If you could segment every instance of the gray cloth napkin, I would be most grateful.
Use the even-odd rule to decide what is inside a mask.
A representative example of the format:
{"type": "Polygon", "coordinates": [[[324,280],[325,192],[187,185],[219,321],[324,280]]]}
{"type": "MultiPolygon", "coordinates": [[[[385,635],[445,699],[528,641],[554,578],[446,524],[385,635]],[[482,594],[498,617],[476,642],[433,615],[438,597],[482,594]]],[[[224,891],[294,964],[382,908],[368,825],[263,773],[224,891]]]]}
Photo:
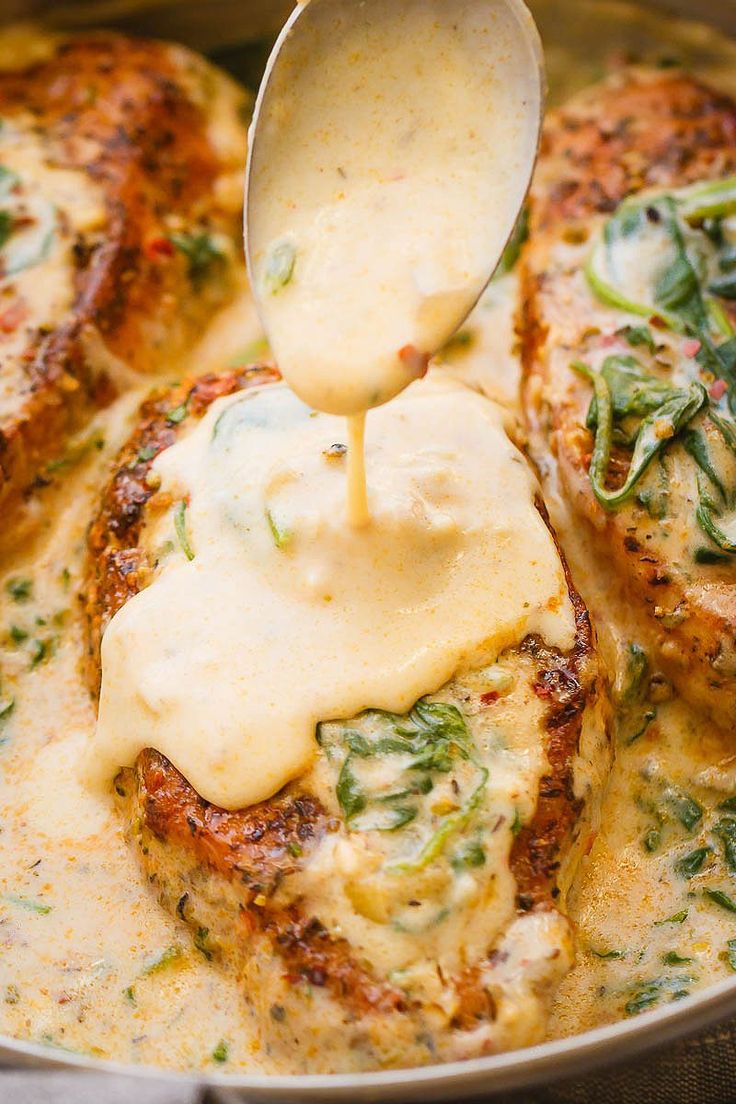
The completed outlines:
{"type": "MultiPolygon", "coordinates": [[[[476,1097],[472,1104],[493,1100],[509,1104],[736,1104],[736,1020],[646,1054],[633,1062],[599,1071],[585,1077],[514,1094],[503,1093],[476,1097]]],[[[248,1094],[238,1090],[206,1089],[184,1081],[75,1072],[13,1069],[0,1071],[0,1104],[248,1104],[248,1094]]]]}

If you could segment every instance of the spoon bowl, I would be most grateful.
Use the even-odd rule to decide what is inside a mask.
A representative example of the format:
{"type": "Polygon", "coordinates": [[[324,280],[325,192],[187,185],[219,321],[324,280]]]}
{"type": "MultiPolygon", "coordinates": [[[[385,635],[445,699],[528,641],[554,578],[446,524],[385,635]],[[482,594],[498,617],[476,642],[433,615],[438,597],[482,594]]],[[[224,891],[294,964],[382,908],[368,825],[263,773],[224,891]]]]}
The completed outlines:
{"type": "Polygon", "coordinates": [[[536,156],[543,105],[544,80],[541,45],[532,19],[522,0],[310,0],[296,8],[275,45],[258,95],[251,132],[246,189],[246,253],[257,306],[282,374],[305,402],[329,413],[353,415],[387,401],[421,373],[470,312],[494,272],[524,201],[536,156]]]}

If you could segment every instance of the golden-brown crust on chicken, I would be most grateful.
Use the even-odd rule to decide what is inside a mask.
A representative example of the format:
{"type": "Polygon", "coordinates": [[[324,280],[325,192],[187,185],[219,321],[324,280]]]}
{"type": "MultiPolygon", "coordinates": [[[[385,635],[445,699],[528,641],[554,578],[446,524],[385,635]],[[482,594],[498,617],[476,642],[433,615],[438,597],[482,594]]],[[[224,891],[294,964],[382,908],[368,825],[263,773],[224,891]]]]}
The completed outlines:
{"type": "Polygon", "coordinates": [[[238,210],[221,206],[216,196],[220,179],[234,168],[209,135],[211,106],[197,92],[201,63],[181,48],[114,35],[98,35],[59,42],[48,58],[19,71],[0,72],[0,111],[6,127],[32,130],[47,167],[79,174],[80,182],[100,196],[102,223],[87,231],[73,229],[61,207],[62,230],[70,236],[65,262],[72,271],[70,304],[53,325],[23,315],[22,298],[10,284],[4,290],[6,308],[0,320],[0,354],[6,335],[27,323],[22,352],[15,359],[14,399],[0,421],[0,503],[30,487],[48,460],[63,448],[66,438],[115,393],[127,372],[151,371],[177,355],[207,312],[230,293],[229,263],[223,253],[211,280],[192,279],[192,259],[174,245],[173,225],[193,234],[214,232],[235,243],[239,233],[238,210]]]}
{"type": "MultiPolygon", "coordinates": [[[[271,897],[281,881],[307,862],[323,834],[336,827],[316,797],[290,789],[266,802],[242,811],[227,812],[203,800],[166,758],[151,749],[140,754],[135,772],[124,772],[117,781],[118,796],[127,797],[130,786],[148,832],[172,848],[188,851],[197,865],[238,884],[242,899],[240,919],[243,940],[256,928],[273,939],[285,971],[318,987],[327,987],[335,998],[345,1002],[352,1013],[360,1016],[371,1010],[385,1012],[404,1006],[401,993],[376,978],[352,957],[347,941],[333,938],[314,918],[301,916],[297,909],[266,910],[254,902],[263,895],[271,897]]],[[[186,915],[187,901],[177,901],[178,913],[186,915]]]]}
{"type": "MultiPolygon", "coordinates": [[[[529,637],[521,646],[536,659],[538,674],[534,686],[535,691],[548,705],[545,721],[547,732],[546,748],[549,770],[541,779],[534,818],[517,833],[511,855],[511,864],[518,887],[517,901],[522,908],[553,902],[559,894],[558,881],[561,852],[572,836],[583,805],[582,798],[575,793],[574,763],[581,741],[581,727],[591,688],[589,684],[589,666],[595,647],[589,613],[573,584],[563,553],[559,550],[565,571],[576,623],[576,636],[572,654],[565,656],[547,648],[538,640],[529,637]]],[[[547,521],[546,511],[540,501],[538,507],[547,521]]]]}
{"type": "Polygon", "coordinates": [[[668,188],[725,176],[736,170],[736,106],[731,98],[678,71],[642,72],[632,71],[581,94],[548,115],[542,135],[539,164],[533,191],[533,225],[536,232],[575,220],[612,212],[624,197],[647,188],[668,188]]]}
{"type": "MultiPolygon", "coordinates": [[[[545,126],[539,169],[531,197],[530,237],[521,260],[518,326],[522,345],[524,406],[531,432],[532,452],[544,479],[561,491],[575,518],[581,519],[599,553],[610,567],[611,585],[620,588],[627,603],[640,612],[639,642],[656,657],[656,665],[673,681],[686,699],[707,710],[718,724],[730,730],[736,712],[736,596],[730,564],[698,564],[684,546],[697,530],[692,493],[669,485],[674,510],[663,522],[633,498],[610,512],[597,502],[589,475],[594,436],[585,425],[592,388],[569,367],[574,360],[589,361],[608,353],[645,355],[625,342],[620,328],[631,319],[597,300],[583,275],[592,243],[604,220],[623,198],[646,189],[665,189],[718,178],[736,172],[736,104],[686,74],[635,71],[621,74],[552,112],[545,126]]],[[[613,448],[608,486],[621,485],[632,454],[613,448]]],[[[660,323],[649,321],[656,338],[660,323]]],[[[685,356],[675,343],[673,356],[685,356]]],[[[652,371],[661,373],[655,357],[652,371]]]]}

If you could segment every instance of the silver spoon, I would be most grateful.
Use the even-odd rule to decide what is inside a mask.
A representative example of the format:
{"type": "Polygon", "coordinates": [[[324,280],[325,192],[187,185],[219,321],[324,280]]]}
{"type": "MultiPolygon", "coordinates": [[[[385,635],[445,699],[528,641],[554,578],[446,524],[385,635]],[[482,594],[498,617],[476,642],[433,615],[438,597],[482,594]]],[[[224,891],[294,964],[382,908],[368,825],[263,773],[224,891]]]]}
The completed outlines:
{"type": "Polygon", "coordinates": [[[325,412],[353,415],[386,401],[425,370],[428,358],[444,345],[472,309],[496,267],[525,198],[537,151],[544,93],[542,51],[536,28],[522,0],[311,0],[296,7],[275,44],[258,95],[251,129],[246,188],[246,248],[249,271],[260,316],[283,376],[306,403],[325,412]]]}

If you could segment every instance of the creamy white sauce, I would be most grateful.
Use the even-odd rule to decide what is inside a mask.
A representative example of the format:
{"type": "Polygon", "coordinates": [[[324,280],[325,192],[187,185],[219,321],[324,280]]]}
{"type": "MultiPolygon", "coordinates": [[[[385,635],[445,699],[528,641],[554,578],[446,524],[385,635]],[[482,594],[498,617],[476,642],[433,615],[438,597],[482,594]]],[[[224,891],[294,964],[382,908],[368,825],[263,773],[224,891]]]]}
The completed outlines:
{"type": "Polygon", "coordinates": [[[356,414],[389,400],[425,369],[428,356],[436,352],[474,305],[500,256],[525,194],[537,146],[541,92],[536,33],[526,11],[477,0],[461,0],[453,6],[416,0],[383,0],[356,8],[349,22],[336,16],[331,4],[320,3],[300,17],[298,46],[288,37],[262,100],[259,128],[251,155],[248,222],[250,258],[256,298],[280,368],[295,392],[312,407],[335,414],[356,414]],[[527,29],[526,47],[519,38],[519,24],[527,29]]]}
{"type": "MultiPolygon", "coordinates": [[[[563,651],[573,645],[573,619],[562,569],[551,537],[533,503],[537,484],[507,437],[500,413],[482,398],[438,373],[374,414],[367,454],[373,472],[371,524],[357,531],[343,523],[344,460],[329,454],[344,432],[343,421],[311,412],[282,384],[218,401],[190,434],[159,457],[153,466],[173,503],[188,501],[185,518],[193,560],[180,548],[167,558],[153,583],[115,614],[102,644],[103,682],[93,760],[105,781],[147,746],[166,754],[206,799],[233,809],[265,799],[309,766],[316,751],[315,731],[318,721],[351,716],[368,707],[404,712],[422,695],[437,689],[479,653],[494,655],[534,631],[563,651]]],[[[170,510],[145,538],[152,550],[175,538],[170,510]]]]}

